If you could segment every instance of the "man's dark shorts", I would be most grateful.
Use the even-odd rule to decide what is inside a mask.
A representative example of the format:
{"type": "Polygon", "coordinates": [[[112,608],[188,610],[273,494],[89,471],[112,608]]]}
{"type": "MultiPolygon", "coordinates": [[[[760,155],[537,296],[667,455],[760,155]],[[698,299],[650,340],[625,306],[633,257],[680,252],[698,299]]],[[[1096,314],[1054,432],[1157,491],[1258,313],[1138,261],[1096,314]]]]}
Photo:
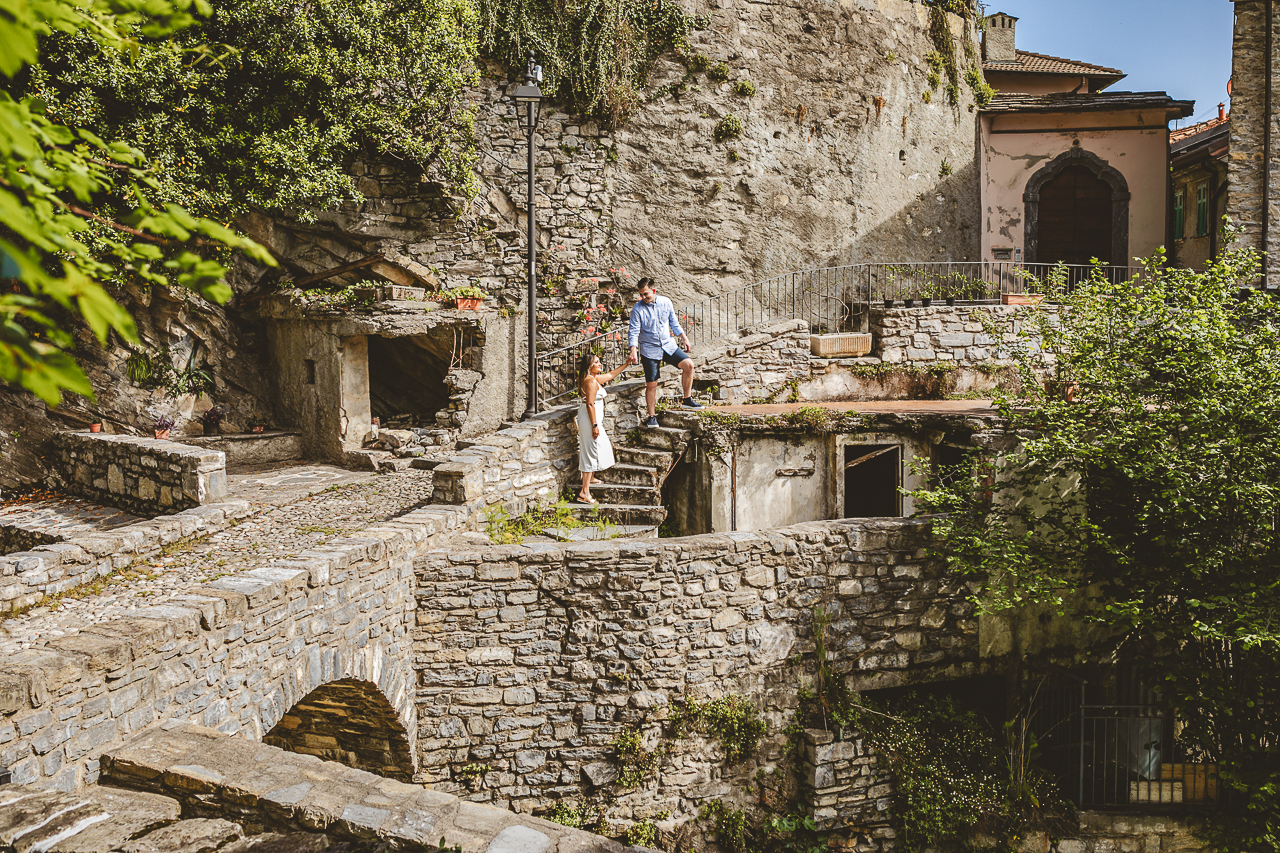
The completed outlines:
{"type": "Polygon", "coordinates": [[[654,382],[658,381],[661,366],[664,362],[672,366],[677,367],[689,357],[683,350],[678,347],[671,353],[665,355],[661,358],[651,358],[641,355],[640,360],[643,366],[646,382],[654,382]]]}

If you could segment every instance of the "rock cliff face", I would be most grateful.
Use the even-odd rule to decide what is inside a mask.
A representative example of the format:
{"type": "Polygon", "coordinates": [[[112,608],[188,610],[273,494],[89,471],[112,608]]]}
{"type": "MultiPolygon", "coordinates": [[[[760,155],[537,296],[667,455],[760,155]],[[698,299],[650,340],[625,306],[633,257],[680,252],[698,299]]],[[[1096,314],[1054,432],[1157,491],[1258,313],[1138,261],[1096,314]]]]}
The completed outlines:
{"type": "MultiPolygon", "coordinates": [[[[636,278],[651,274],[678,306],[789,271],[863,261],[970,260],[977,249],[976,117],[967,87],[954,107],[940,88],[927,100],[931,40],[926,6],[906,0],[695,0],[687,11],[709,22],[692,34],[690,57],[661,57],[651,78],[649,100],[625,127],[613,132],[545,105],[536,141],[540,349],[555,349],[623,324],[636,278]],[[716,140],[718,125],[731,116],[741,121],[741,134],[716,140]]],[[[507,71],[491,67],[477,88],[480,193],[472,202],[446,198],[432,185],[390,163],[359,161],[351,166],[365,201],[321,213],[313,224],[248,216],[239,224],[274,251],[295,278],[381,253],[407,277],[401,284],[479,285],[493,294],[488,307],[524,311],[525,143],[515,121],[507,71]]],[[[167,349],[175,368],[207,367],[215,383],[212,399],[230,407],[233,425],[258,417],[287,428],[273,401],[264,327],[254,308],[255,291],[271,287],[276,274],[240,264],[230,277],[238,297],[225,309],[159,290],[128,294],[146,342],[167,349]]],[[[212,400],[140,388],[125,375],[126,350],[86,342],[79,353],[99,394],[97,404],[69,400],[54,418],[29,397],[0,389],[0,490],[43,478],[40,446],[54,428],[78,427],[101,415],[110,431],[143,430],[159,413],[177,417],[176,435],[199,429],[189,421],[212,400]]],[[[956,54],[963,62],[977,35],[959,17],[949,16],[956,54]]],[[[515,393],[499,417],[518,417],[525,400],[515,393]]],[[[340,285],[371,277],[366,269],[332,280],[340,285]]],[[[518,368],[510,379],[524,387],[518,368]]]]}

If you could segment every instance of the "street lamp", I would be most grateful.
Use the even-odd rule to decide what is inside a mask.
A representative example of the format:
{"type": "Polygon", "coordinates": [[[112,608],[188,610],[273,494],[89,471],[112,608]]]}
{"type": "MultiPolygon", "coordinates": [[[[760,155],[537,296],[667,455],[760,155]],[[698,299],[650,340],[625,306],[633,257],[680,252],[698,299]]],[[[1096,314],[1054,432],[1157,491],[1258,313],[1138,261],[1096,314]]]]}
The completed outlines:
{"type": "Polygon", "coordinates": [[[528,357],[528,403],[522,419],[529,419],[537,415],[538,405],[536,326],[536,302],[535,179],[535,162],[534,135],[538,121],[542,92],[538,85],[542,79],[542,68],[535,63],[534,54],[530,50],[524,83],[514,93],[518,122],[527,139],[527,241],[528,248],[527,271],[528,357]]]}

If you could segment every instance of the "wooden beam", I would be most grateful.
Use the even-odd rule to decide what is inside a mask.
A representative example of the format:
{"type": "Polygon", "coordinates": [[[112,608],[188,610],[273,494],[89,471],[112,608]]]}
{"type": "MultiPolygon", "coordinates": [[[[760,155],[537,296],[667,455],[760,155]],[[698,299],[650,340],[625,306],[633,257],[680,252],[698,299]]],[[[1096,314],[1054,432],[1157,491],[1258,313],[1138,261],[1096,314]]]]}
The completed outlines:
{"type": "Polygon", "coordinates": [[[309,284],[325,280],[334,276],[342,274],[373,265],[385,259],[381,253],[366,257],[361,260],[296,279],[293,283],[295,287],[303,287],[309,284]]]}

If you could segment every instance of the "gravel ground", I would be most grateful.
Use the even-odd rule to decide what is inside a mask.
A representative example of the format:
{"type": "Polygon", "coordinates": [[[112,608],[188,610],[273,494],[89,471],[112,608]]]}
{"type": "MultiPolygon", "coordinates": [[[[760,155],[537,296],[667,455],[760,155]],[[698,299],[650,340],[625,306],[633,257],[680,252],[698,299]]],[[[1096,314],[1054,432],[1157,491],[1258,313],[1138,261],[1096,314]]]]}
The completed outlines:
{"type": "Polygon", "coordinates": [[[185,543],[138,561],[102,584],[72,591],[48,606],[0,621],[0,654],[11,653],[41,641],[77,631],[85,626],[116,618],[193,585],[266,565],[272,559],[286,558],[428,504],[431,492],[431,472],[413,469],[377,477],[367,482],[335,487],[252,516],[238,524],[191,543],[185,543]]]}

